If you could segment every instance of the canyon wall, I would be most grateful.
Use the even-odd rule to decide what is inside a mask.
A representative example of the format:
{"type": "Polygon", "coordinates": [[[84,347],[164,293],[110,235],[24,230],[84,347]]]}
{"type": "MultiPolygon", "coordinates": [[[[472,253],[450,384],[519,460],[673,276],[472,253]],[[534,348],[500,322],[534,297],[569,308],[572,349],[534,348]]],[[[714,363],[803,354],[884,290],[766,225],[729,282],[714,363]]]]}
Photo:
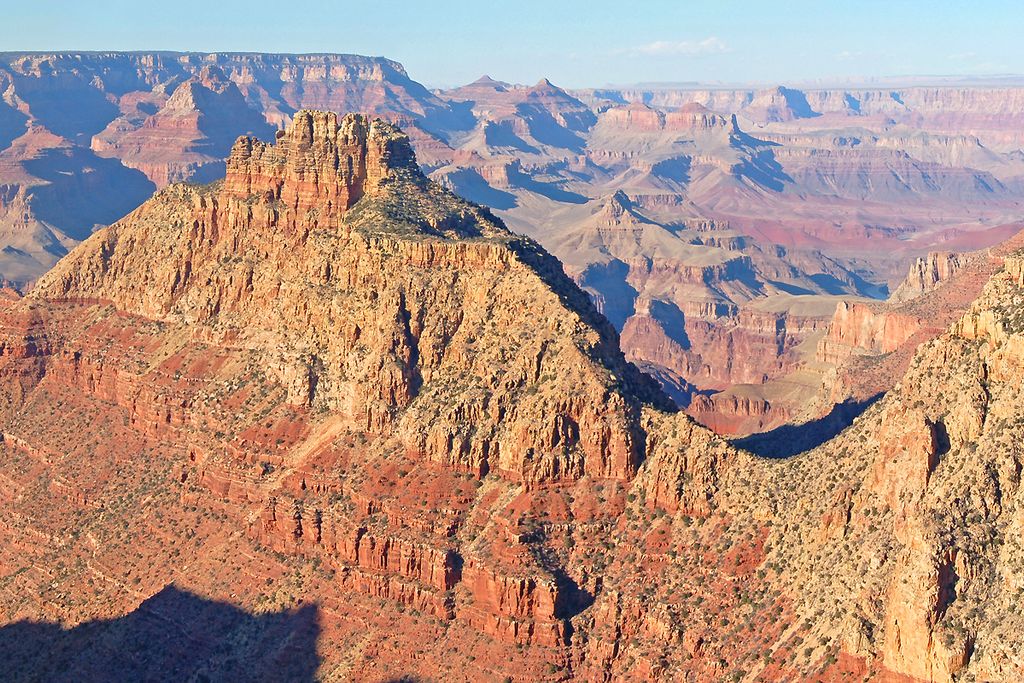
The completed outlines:
{"type": "MultiPolygon", "coordinates": [[[[814,363],[812,348],[840,298],[883,299],[915,259],[991,246],[1017,232],[1024,163],[1014,146],[1019,88],[950,83],[942,86],[811,90],[784,87],[749,90],[633,89],[569,92],[544,79],[528,87],[485,78],[459,88],[433,92],[416,83],[396,61],[352,55],[283,55],[252,53],[3,53],[0,67],[0,281],[24,292],[76,244],[135,208],[156,190],[178,182],[204,183],[221,177],[239,134],[267,143],[304,107],[362,111],[404,126],[424,172],[458,195],[491,208],[516,232],[535,239],[558,258],[622,335],[628,356],[661,381],[680,405],[709,424],[761,431],[809,408],[779,395],[771,382],[814,363]]],[[[924,291],[955,265],[927,261],[912,292],[924,291]]],[[[359,199],[356,193],[332,199],[330,213],[359,199]]],[[[303,201],[319,200],[315,183],[299,190],[303,201]]],[[[252,142],[253,163],[264,164],[260,144],[252,142]]]]}
{"type": "MultiPolygon", "coordinates": [[[[615,329],[544,249],[421,175],[406,138],[389,122],[300,111],[273,147],[240,139],[223,183],[167,188],[123,220],[89,238],[23,298],[8,290],[0,300],[1,564],[9,629],[32,619],[86,625],[144,614],[169,584],[250,613],[271,614],[317,609],[315,676],[386,681],[408,676],[526,680],[780,680],[902,677],[951,683],[966,675],[1006,682],[1020,677],[1020,614],[1012,608],[1021,578],[1019,551],[1022,330],[1019,312],[1024,262],[1014,249],[1000,256],[975,303],[943,333],[917,350],[902,381],[841,435],[797,457],[771,460],[738,450],[682,413],[619,351],[615,329]]],[[[29,677],[63,660],[6,640],[29,677]]],[[[187,647],[187,611],[160,611],[167,644],[187,647]]],[[[215,676],[234,669],[229,655],[188,673],[215,676]]],[[[287,658],[266,627],[253,625],[252,636],[287,658]]],[[[857,340],[885,344],[871,324],[857,340]]]]}

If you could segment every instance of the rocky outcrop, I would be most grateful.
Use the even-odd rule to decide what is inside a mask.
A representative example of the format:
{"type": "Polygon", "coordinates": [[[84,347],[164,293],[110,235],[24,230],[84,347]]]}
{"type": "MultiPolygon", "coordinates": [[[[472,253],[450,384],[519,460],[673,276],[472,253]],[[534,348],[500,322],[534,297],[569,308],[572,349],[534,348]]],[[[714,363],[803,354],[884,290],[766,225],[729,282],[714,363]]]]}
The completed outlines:
{"type": "Polygon", "coordinates": [[[910,557],[896,570],[887,600],[887,609],[884,627],[885,639],[881,653],[883,660],[888,668],[917,680],[930,681],[951,681],[968,665],[974,648],[974,636],[969,634],[953,635],[942,632],[937,623],[945,611],[951,598],[951,592],[960,578],[949,558],[934,558],[925,553],[911,551],[910,557]]]}
{"type": "Polygon", "coordinates": [[[314,210],[322,213],[326,220],[342,214],[366,194],[379,194],[383,182],[397,172],[413,172],[417,170],[414,154],[407,138],[379,120],[369,121],[363,118],[351,117],[340,120],[332,113],[322,115],[302,111],[294,117],[292,125],[280,134],[273,145],[248,137],[242,138],[232,147],[223,190],[242,200],[255,195],[281,203],[300,216],[314,210]]]}
{"type": "Polygon", "coordinates": [[[917,259],[911,266],[906,278],[890,297],[890,301],[899,302],[909,301],[937,288],[952,278],[965,264],[965,258],[959,254],[947,252],[931,252],[925,257],[917,259]]]}

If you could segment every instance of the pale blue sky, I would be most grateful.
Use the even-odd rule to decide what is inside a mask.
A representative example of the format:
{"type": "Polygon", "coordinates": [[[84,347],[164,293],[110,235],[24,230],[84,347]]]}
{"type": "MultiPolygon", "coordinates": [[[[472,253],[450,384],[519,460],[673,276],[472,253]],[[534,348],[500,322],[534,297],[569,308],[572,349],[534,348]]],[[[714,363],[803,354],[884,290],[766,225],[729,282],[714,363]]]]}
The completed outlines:
{"type": "Polygon", "coordinates": [[[453,0],[422,0],[415,2],[329,2],[322,0],[167,0],[0,0],[0,50],[150,50],[338,52],[388,56],[403,62],[412,77],[429,85],[460,84],[485,73],[503,80],[532,83],[543,76],[568,87],[600,86],[611,83],[700,81],[790,83],[818,79],[950,74],[961,75],[1024,73],[1024,0],[737,0],[615,1],[538,0],[458,2],[453,0]]]}

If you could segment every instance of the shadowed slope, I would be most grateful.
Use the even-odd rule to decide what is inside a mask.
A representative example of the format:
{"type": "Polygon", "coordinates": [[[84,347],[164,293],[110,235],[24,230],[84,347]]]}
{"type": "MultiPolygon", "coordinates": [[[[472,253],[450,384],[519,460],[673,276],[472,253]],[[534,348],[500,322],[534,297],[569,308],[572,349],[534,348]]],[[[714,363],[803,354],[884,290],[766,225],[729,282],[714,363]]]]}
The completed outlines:
{"type": "Polygon", "coordinates": [[[205,599],[170,585],[121,618],[86,622],[67,629],[58,624],[22,621],[0,627],[0,664],[5,682],[40,681],[86,683],[125,683],[143,681],[266,681],[314,681],[319,661],[316,650],[318,611],[314,604],[284,612],[255,615],[225,603],[205,599]]]}

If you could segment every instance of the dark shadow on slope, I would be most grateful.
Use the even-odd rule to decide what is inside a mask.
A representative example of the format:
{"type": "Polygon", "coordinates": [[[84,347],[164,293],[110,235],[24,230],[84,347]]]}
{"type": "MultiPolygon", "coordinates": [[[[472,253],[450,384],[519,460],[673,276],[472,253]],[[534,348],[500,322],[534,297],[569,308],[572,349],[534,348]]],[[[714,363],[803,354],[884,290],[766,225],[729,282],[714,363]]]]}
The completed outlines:
{"type": "Polygon", "coordinates": [[[512,194],[493,187],[473,168],[461,168],[446,175],[442,182],[451,190],[464,199],[498,210],[507,210],[513,208],[517,205],[517,198],[512,194]]]}
{"type": "Polygon", "coordinates": [[[850,273],[859,294],[871,298],[882,300],[888,299],[890,295],[889,287],[887,283],[873,283],[865,279],[855,272],[850,273]]]}
{"type": "Polygon", "coordinates": [[[315,646],[319,632],[317,607],[312,604],[291,611],[254,615],[225,603],[210,601],[169,585],[142,603],[136,610],[118,619],[92,621],[65,630],[58,624],[21,621],[0,628],[0,667],[5,682],[44,681],[55,683],[124,683],[142,681],[188,681],[198,683],[214,683],[236,681],[314,681],[319,662],[315,646]]]}
{"type": "Polygon", "coordinates": [[[835,405],[828,415],[806,423],[795,425],[783,425],[770,431],[733,440],[733,444],[761,457],[772,458],[788,458],[816,447],[833,438],[852,424],[853,420],[884,395],[880,393],[864,401],[855,401],[851,400],[835,405]]]}
{"type": "Polygon", "coordinates": [[[685,316],[675,303],[658,300],[651,300],[649,307],[651,317],[655,319],[661,326],[666,336],[675,342],[684,350],[688,350],[692,347],[685,328],[685,316]]]}
{"type": "Polygon", "coordinates": [[[135,104],[136,110],[147,116],[150,116],[157,113],[160,110],[157,104],[149,102],[139,102],[135,104]]]}
{"type": "Polygon", "coordinates": [[[781,147],[781,143],[758,139],[738,128],[735,115],[732,118],[733,131],[729,137],[731,146],[746,153],[733,167],[732,171],[734,175],[745,177],[765,188],[777,192],[782,192],[787,184],[792,185],[795,181],[784,169],[774,155],[774,148],[781,147]]]}
{"type": "Polygon", "coordinates": [[[585,589],[580,588],[579,584],[560,567],[551,572],[558,588],[554,609],[554,614],[556,618],[564,620],[565,630],[565,643],[570,645],[573,631],[571,619],[593,605],[595,601],[595,596],[585,589]]]}
{"type": "Polygon", "coordinates": [[[19,97],[27,103],[32,116],[52,132],[62,137],[87,145],[92,136],[100,132],[122,112],[101,90],[90,83],[86,73],[81,78],[70,74],[54,77],[45,71],[41,77],[17,75],[13,77],[15,91],[19,97]]]}
{"type": "Polygon", "coordinates": [[[591,200],[586,197],[577,193],[565,190],[554,183],[547,183],[536,180],[515,167],[509,171],[510,181],[517,187],[538,194],[554,201],[576,204],[584,204],[591,200]]]}
{"type": "Polygon", "coordinates": [[[6,149],[17,138],[24,134],[26,130],[26,124],[28,117],[16,109],[0,101],[0,150],[6,149]]]}
{"type": "Polygon", "coordinates": [[[817,293],[809,289],[788,283],[775,280],[767,280],[766,283],[785,293],[798,296],[803,295],[813,295],[817,293]]]}
{"type": "Polygon", "coordinates": [[[540,143],[549,146],[581,153],[586,144],[581,136],[563,126],[549,113],[541,107],[522,104],[517,107],[517,113],[525,119],[531,136],[540,143]]]}
{"type": "Polygon", "coordinates": [[[938,420],[934,425],[935,430],[936,448],[936,456],[942,457],[949,453],[951,449],[951,443],[947,427],[943,420],[938,420]]]}
{"type": "MultiPolygon", "coordinates": [[[[815,255],[825,261],[830,263],[839,271],[845,274],[851,280],[851,284],[830,275],[822,274],[821,277],[829,278],[828,282],[842,289],[842,293],[851,293],[876,299],[886,299],[889,295],[888,283],[875,283],[865,279],[862,275],[849,267],[833,259],[820,251],[815,251],[815,255]],[[853,291],[849,291],[852,283],[853,291]]],[[[819,286],[824,286],[824,282],[818,282],[817,275],[812,277],[819,286]]]]}
{"type": "Polygon", "coordinates": [[[830,274],[822,273],[818,273],[809,276],[809,279],[821,288],[826,294],[833,295],[840,295],[849,294],[849,285],[830,274]]]}
{"type": "MultiPolygon", "coordinates": [[[[166,105],[154,114],[157,121],[164,120],[164,125],[177,126],[181,115],[180,107],[182,98],[187,101],[196,118],[194,124],[200,135],[191,141],[184,151],[200,153],[215,158],[226,158],[239,136],[245,135],[264,140],[273,139],[276,129],[268,123],[264,114],[251,106],[237,85],[229,79],[222,69],[215,65],[203,66],[200,75],[180,83],[174,90],[166,105]]],[[[150,120],[143,125],[150,126],[150,120]]]]}
{"type": "Polygon", "coordinates": [[[45,150],[39,157],[24,161],[24,168],[34,176],[49,183],[30,189],[32,207],[37,218],[59,229],[72,238],[82,240],[89,236],[96,226],[112,223],[133,210],[152,195],[156,187],[142,172],[123,166],[119,160],[100,157],[89,150],[77,147],[45,150]]]}
{"type": "Polygon", "coordinates": [[[490,147],[507,148],[515,149],[528,154],[539,154],[540,152],[537,148],[532,146],[515,133],[512,128],[510,122],[486,122],[483,129],[485,143],[490,147]]]}
{"type": "Polygon", "coordinates": [[[601,100],[606,100],[615,104],[624,105],[630,104],[624,97],[621,91],[615,90],[595,90],[593,93],[594,98],[601,100]]]}
{"type": "Polygon", "coordinates": [[[446,102],[447,107],[430,108],[417,125],[425,131],[446,141],[450,141],[453,133],[465,132],[473,129],[477,123],[476,118],[472,110],[473,102],[446,102]]]}
{"type": "MultiPolygon", "coordinates": [[[[420,119],[418,124],[422,129],[447,141],[452,132],[468,131],[475,127],[477,122],[472,110],[472,105],[467,106],[449,102],[437,96],[423,85],[409,77],[402,66],[389,60],[381,59],[379,64],[384,74],[384,84],[394,84],[406,92],[421,110],[422,114],[417,116],[415,110],[406,112],[420,119]]],[[[401,97],[389,92],[392,99],[389,105],[402,107],[401,97]]]]}
{"type": "Polygon", "coordinates": [[[634,315],[637,290],[628,283],[629,266],[624,262],[616,259],[605,264],[593,264],[587,267],[580,278],[580,286],[590,293],[598,310],[610,321],[617,331],[621,332],[628,318],[634,315]]]}
{"type": "Polygon", "coordinates": [[[691,180],[692,157],[683,155],[662,160],[653,164],[651,168],[651,172],[658,177],[676,182],[684,186],[689,184],[691,180]]]}
{"type": "Polygon", "coordinates": [[[804,92],[786,87],[780,87],[779,91],[785,100],[788,107],[797,118],[810,118],[821,117],[820,113],[813,110],[808,101],[804,92]]]}
{"type": "Polygon", "coordinates": [[[734,173],[746,177],[761,186],[775,192],[782,192],[787,184],[792,185],[795,181],[786,173],[781,165],[776,159],[772,150],[755,150],[753,152],[734,166],[734,173]]]}
{"type": "Polygon", "coordinates": [[[712,396],[719,391],[708,389],[699,389],[678,374],[654,363],[639,361],[633,361],[642,372],[656,380],[663,390],[672,400],[678,409],[684,409],[691,405],[697,395],[712,396]]]}
{"type": "Polygon", "coordinates": [[[235,84],[231,82],[223,92],[217,92],[201,86],[193,87],[193,98],[199,111],[197,126],[205,138],[194,143],[193,150],[215,157],[227,157],[234,143],[240,136],[245,135],[264,140],[273,140],[276,129],[267,122],[263,114],[250,107],[235,84]]]}
{"type": "Polygon", "coordinates": [[[543,543],[543,532],[535,531],[529,535],[532,542],[530,547],[532,554],[542,568],[550,574],[557,587],[553,609],[555,618],[563,621],[565,644],[570,645],[573,631],[572,619],[593,605],[595,601],[595,595],[589,591],[580,587],[579,583],[567,573],[561,562],[551,548],[543,543]]]}

